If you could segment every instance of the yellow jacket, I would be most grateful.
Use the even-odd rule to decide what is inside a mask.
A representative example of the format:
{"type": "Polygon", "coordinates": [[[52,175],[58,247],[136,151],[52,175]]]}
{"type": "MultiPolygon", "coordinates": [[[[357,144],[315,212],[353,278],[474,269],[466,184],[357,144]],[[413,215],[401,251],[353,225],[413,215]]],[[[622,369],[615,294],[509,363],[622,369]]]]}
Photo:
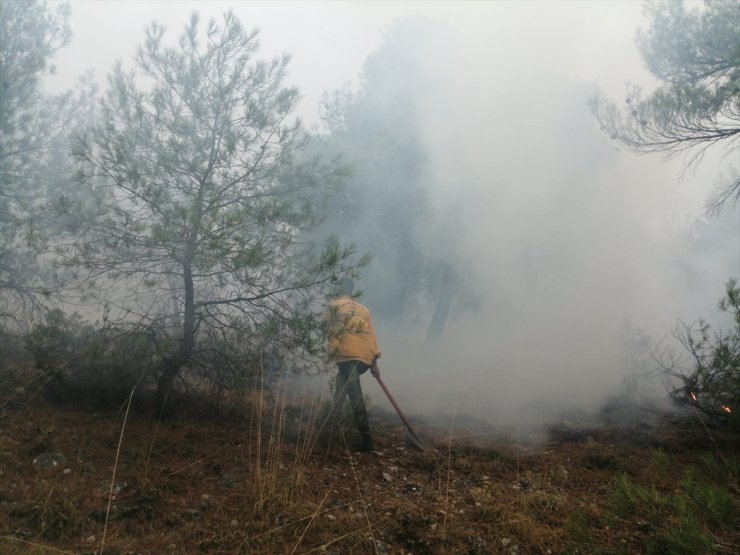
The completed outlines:
{"type": "Polygon", "coordinates": [[[349,295],[344,295],[329,302],[329,308],[326,316],[329,356],[334,362],[341,362],[349,360],[359,360],[369,365],[372,364],[379,352],[377,346],[376,334],[371,321],[370,311],[364,306],[356,301],[349,295]]]}

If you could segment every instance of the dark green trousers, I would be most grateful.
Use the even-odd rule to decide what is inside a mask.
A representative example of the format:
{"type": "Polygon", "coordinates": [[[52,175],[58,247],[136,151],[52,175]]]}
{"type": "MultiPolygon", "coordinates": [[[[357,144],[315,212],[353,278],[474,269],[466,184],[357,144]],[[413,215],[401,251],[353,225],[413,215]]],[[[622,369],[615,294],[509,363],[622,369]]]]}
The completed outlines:
{"type": "Polygon", "coordinates": [[[370,447],[372,443],[372,438],[369,427],[367,412],[363,397],[360,380],[360,375],[367,371],[371,366],[357,360],[353,360],[337,363],[338,371],[336,380],[334,398],[336,415],[340,415],[345,396],[349,397],[351,407],[354,419],[361,436],[362,443],[370,447]]]}

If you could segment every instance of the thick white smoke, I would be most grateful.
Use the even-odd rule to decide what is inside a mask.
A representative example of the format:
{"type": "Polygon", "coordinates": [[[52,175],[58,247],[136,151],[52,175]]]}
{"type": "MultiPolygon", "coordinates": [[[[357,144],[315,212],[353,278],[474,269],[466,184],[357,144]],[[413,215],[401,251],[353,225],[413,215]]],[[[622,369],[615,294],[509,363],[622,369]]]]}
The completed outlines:
{"type": "MultiPolygon", "coordinates": [[[[634,68],[635,51],[615,52],[608,48],[620,7],[608,3],[612,17],[586,4],[494,3],[478,11],[450,17],[446,33],[418,59],[428,60],[434,88],[419,87],[419,118],[430,159],[427,178],[432,214],[418,229],[429,250],[437,248],[453,264],[462,285],[444,335],[432,344],[424,342],[423,332],[384,338],[384,365],[411,410],[473,413],[498,422],[545,421],[572,409],[594,410],[624,387],[624,379],[635,371],[624,341],[625,328],[641,328],[658,340],[679,317],[694,318],[698,307],[713,306],[733,269],[726,259],[717,262],[705,281],[712,289],[697,290],[687,276],[687,230],[701,213],[712,182],[704,173],[679,180],[680,162],[665,164],[658,155],[645,157],[618,151],[588,111],[587,101],[600,77],[631,65],[636,80],[647,76],[634,68]],[[602,60],[586,54],[600,51],[602,60]]],[[[611,75],[604,83],[617,98],[624,92],[611,75]]]]}

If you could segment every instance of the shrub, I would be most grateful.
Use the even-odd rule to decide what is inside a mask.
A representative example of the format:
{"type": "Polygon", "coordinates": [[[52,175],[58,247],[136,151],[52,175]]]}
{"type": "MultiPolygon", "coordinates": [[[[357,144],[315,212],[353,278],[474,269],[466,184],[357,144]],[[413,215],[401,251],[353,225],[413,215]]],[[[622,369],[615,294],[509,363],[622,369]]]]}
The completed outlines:
{"type": "Polygon", "coordinates": [[[43,321],[26,336],[25,343],[32,356],[36,367],[47,379],[46,396],[56,400],[77,400],[93,406],[119,403],[127,398],[136,385],[142,394],[146,388],[146,380],[151,374],[152,367],[157,361],[156,344],[146,330],[131,326],[123,327],[105,326],[97,329],[85,321],[77,314],[68,315],[58,309],[47,311],[43,321]]]}
{"type": "Polygon", "coordinates": [[[634,482],[631,478],[623,474],[617,480],[611,493],[610,499],[611,505],[618,516],[627,517],[637,515],[641,515],[650,519],[655,519],[659,515],[665,511],[669,501],[653,486],[648,487],[634,482]]]}
{"type": "MultiPolygon", "coordinates": [[[[58,308],[47,312],[41,322],[25,336],[25,345],[41,375],[40,382],[47,381],[46,395],[53,400],[75,400],[92,407],[116,404],[126,400],[136,385],[136,400],[153,401],[157,382],[164,370],[167,359],[175,349],[171,333],[133,322],[106,323],[102,326],[92,325],[77,314],[66,314],[58,308]]],[[[177,412],[219,418],[241,418],[250,413],[243,410],[250,392],[256,389],[263,391],[270,388],[275,380],[294,365],[286,360],[286,354],[273,344],[227,327],[223,330],[206,329],[197,333],[197,348],[166,392],[168,404],[177,412]]]]}
{"type": "Polygon", "coordinates": [[[681,324],[674,330],[674,334],[685,350],[687,357],[675,357],[672,352],[663,352],[661,358],[661,365],[673,384],[672,396],[688,402],[717,422],[727,424],[735,428],[740,428],[740,288],[735,280],[731,279],[726,285],[726,294],[719,304],[719,309],[729,315],[732,320],[732,327],[728,330],[714,329],[705,321],[700,319],[692,324],[681,324]]]}
{"type": "Polygon", "coordinates": [[[19,332],[4,328],[0,325],[0,387],[4,387],[6,391],[12,391],[13,386],[21,385],[25,380],[21,379],[22,369],[29,367],[29,355],[25,349],[22,336],[19,332]]]}
{"type": "Polygon", "coordinates": [[[54,309],[47,312],[43,321],[34,328],[26,337],[26,346],[32,355],[37,368],[43,372],[50,371],[69,363],[80,354],[80,349],[93,342],[95,331],[93,327],[84,323],[80,315],[76,313],[68,316],[61,309],[54,309]]]}
{"type": "MultiPolygon", "coordinates": [[[[725,470],[707,473],[708,465],[713,465],[715,460],[705,460],[701,466],[687,469],[677,488],[667,492],[661,492],[653,485],[643,485],[624,475],[617,479],[610,494],[610,509],[612,515],[622,520],[628,520],[651,531],[650,537],[644,539],[641,552],[650,553],[664,553],[689,554],[713,552],[715,534],[720,536],[735,524],[738,504],[733,476],[725,471],[735,465],[731,462],[723,466],[725,470]]],[[[583,525],[574,519],[571,525],[577,535],[583,525]]],[[[664,453],[658,457],[668,466],[672,463],[664,453]]]]}
{"type": "Polygon", "coordinates": [[[736,501],[728,490],[726,482],[727,476],[725,476],[725,480],[717,484],[710,483],[703,472],[696,468],[691,468],[686,473],[681,482],[682,490],[694,506],[708,523],[717,526],[732,524],[737,508],[736,501]]]}
{"type": "Polygon", "coordinates": [[[648,552],[659,554],[669,553],[679,555],[693,555],[712,552],[713,543],[711,537],[706,535],[694,516],[690,514],[683,514],[674,525],[670,527],[665,535],[658,538],[656,542],[648,548],[648,552]]]}

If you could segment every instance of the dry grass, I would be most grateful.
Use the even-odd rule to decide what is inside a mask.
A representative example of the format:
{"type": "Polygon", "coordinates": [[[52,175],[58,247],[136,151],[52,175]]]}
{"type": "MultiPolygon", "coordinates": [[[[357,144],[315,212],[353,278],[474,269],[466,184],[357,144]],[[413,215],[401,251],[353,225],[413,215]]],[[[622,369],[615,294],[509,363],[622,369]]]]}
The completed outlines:
{"type": "Polygon", "coordinates": [[[485,443],[475,429],[464,429],[449,419],[445,428],[425,430],[445,447],[429,455],[405,449],[403,427],[391,416],[372,415],[378,453],[355,453],[341,426],[328,420],[324,393],[279,382],[268,391],[266,386],[238,401],[243,418],[224,422],[190,419],[161,422],[132,408],[129,413],[89,414],[74,408],[50,407],[38,399],[10,410],[0,434],[0,553],[136,553],[316,553],[506,553],[645,552],[650,549],[703,548],[708,537],[713,550],[729,552],[739,543],[736,514],[739,447],[733,438],[716,433],[707,450],[694,450],[684,427],[674,434],[670,423],[647,444],[630,442],[629,434],[613,435],[571,430],[567,437],[535,450],[515,443],[485,443]],[[30,465],[35,448],[65,453],[69,471],[37,472],[30,465]],[[331,428],[333,441],[326,446],[323,436],[331,428]]]}

